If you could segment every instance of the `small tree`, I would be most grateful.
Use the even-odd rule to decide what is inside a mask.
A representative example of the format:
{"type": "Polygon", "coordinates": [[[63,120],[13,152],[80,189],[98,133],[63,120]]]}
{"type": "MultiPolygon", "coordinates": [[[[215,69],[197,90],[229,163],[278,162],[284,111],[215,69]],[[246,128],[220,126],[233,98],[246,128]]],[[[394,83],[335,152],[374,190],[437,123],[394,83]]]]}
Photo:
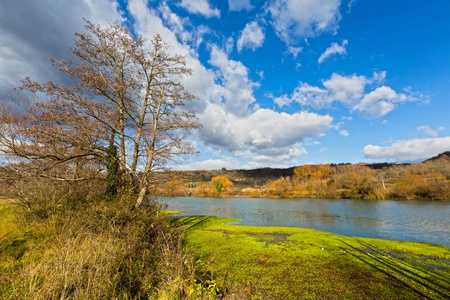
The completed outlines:
{"type": "Polygon", "coordinates": [[[216,176],[218,177],[213,177],[212,180],[211,180],[216,190],[219,195],[220,196],[222,192],[226,191],[228,187],[234,186],[233,185],[233,183],[227,178],[223,176],[216,176]]]}

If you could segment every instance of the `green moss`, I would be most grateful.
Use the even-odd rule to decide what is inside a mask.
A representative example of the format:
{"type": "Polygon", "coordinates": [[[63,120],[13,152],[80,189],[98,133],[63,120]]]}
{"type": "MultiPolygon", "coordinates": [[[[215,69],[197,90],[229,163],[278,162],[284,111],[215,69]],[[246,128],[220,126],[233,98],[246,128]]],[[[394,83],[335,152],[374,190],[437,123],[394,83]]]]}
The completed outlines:
{"type": "Polygon", "coordinates": [[[444,299],[450,297],[450,275],[450,247],[429,244],[346,237],[310,229],[292,228],[239,226],[225,224],[235,219],[224,219],[212,217],[185,217],[175,221],[188,227],[188,248],[197,255],[197,267],[213,274],[219,285],[232,287],[236,290],[247,291],[247,298],[262,299],[411,299],[421,298],[444,299]]]}
{"type": "Polygon", "coordinates": [[[184,211],[174,211],[164,210],[159,212],[163,215],[167,215],[174,214],[182,213],[184,211]]]}

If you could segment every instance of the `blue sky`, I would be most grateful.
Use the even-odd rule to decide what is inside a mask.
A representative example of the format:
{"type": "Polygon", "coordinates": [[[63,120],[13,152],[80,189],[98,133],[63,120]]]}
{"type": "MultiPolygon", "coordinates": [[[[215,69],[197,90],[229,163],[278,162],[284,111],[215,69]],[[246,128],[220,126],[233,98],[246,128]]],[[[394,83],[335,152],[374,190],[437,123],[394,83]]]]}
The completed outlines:
{"type": "Polygon", "coordinates": [[[182,82],[198,99],[194,105],[203,128],[188,137],[200,152],[174,167],[182,169],[285,167],[309,163],[323,163],[395,161],[420,161],[450,149],[450,17],[450,1],[440,0],[430,1],[306,0],[175,0],[161,1],[127,0],[42,1],[22,0],[0,2],[0,95],[3,99],[13,87],[18,86],[20,79],[29,76],[38,81],[53,80],[63,82],[68,81],[46,61],[48,57],[68,58],[75,33],[83,31],[83,17],[103,26],[112,22],[129,22],[136,33],[148,39],[158,32],[170,46],[170,51],[186,55],[194,74],[182,82]]]}

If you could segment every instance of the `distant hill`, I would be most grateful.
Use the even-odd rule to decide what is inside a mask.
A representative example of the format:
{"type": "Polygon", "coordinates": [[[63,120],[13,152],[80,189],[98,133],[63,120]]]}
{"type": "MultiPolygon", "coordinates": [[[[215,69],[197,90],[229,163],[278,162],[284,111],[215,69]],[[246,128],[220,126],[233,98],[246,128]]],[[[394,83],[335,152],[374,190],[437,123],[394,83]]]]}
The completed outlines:
{"type": "Polygon", "coordinates": [[[444,160],[450,162],[450,151],[446,151],[434,157],[428,159],[423,162],[435,161],[444,160]]]}

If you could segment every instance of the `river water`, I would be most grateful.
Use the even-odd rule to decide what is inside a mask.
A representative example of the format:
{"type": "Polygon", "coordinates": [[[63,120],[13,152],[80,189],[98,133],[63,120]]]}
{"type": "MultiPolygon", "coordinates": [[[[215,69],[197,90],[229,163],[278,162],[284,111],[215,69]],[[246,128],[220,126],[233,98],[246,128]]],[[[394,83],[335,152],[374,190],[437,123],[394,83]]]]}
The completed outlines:
{"type": "Polygon", "coordinates": [[[177,197],[173,198],[159,198],[155,199],[158,203],[167,204],[167,210],[184,211],[178,216],[212,216],[241,219],[242,221],[231,223],[242,225],[310,228],[347,236],[363,237],[407,241],[423,242],[450,246],[450,202],[403,201],[385,200],[321,199],[276,199],[254,198],[208,198],[177,197]]]}

